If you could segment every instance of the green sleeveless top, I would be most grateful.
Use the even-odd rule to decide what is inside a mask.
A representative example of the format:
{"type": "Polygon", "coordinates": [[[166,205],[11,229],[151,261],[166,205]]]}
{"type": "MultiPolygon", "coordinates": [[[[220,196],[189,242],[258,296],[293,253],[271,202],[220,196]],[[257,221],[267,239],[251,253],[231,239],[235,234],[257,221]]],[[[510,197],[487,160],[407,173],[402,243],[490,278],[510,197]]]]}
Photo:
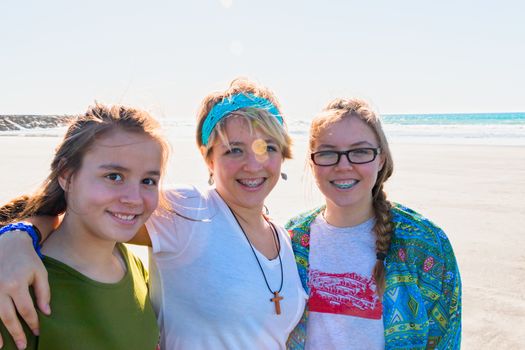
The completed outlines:
{"type": "MultiPolygon", "coordinates": [[[[27,349],[50,350],[74,349],[79,350],[106,350],[156,349],[160,337],[155,314],[149,300],[147,284],[147,273],[140,260],[127,250],[123,244],[117,245],[127,266],[127,272],[121,281],[111,284],[94,281],[65,264],[49,257],[44,257],[44,263],[48,271],[51,290],[51,303],[52,313],[50,317],[39,312],[40,336],[36,338],[25,324],[24,327],[28,341],[27,349]]],[[[5,343],[3,349],[16,350],[16,346],[0,321],[0,331],[5,343]]]]}

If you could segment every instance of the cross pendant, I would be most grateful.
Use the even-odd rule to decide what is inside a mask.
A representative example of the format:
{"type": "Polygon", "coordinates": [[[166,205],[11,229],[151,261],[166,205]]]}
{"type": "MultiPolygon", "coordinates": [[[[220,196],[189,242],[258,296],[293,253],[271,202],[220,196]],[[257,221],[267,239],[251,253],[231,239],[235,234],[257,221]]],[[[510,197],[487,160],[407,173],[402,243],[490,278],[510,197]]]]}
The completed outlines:
{"type": "Polygon", "coordinates": [[[273,291],[274,297],[269,300],[275,303],[275,306],[276,314],[279,315],[281,314],[280,302],[283,298],[284,297],[280,296],[278,291],[275,291],[274,293],[273,291]]]}

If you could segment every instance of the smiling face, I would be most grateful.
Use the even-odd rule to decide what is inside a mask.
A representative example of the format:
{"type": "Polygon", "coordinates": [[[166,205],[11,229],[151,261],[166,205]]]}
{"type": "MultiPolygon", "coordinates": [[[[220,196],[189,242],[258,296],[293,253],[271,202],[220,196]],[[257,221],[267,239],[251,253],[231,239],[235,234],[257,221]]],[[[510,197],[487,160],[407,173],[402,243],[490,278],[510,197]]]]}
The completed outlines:
{"type": "MultiPolygon", "coordinates": [[[[372,162],[364,164],[351,164],[343,154],[338,164],[331,166],[316,166],[311,160],[310,163],[317,185],[326,198],[327,210],[332,211],[342,211],[351,210],[355,213],[361,213],[365,216],[371,216],[373,212],[372,203],[372,190],[376,182],[377,176],[383,165],[383,158],[380,154],[372,162]]],[[[346,116],[325,126],[318,132],[312,145],[311,152],[315,152],[328,150],[343,151],[365,148],[376,148],[380,146],[374,131],[362,120],[354,116],[346,116]]]]}
{"type": "Polygon", "coordinates": [[[228,144],[224,143],[218,136],[212,147],[212,153],[207,159],[208,166],[215,182],[217,191],[231,208],[238,208],[262,210],[265,199],[279,179],[281,166],[283,160],[282,151],[276,141],[259,129],[250,127],[247,120],[241,117],[232,116],[225,120],[225,134],[228,144]]]}
{"type": "Polygon", "coordinates": [[[119,130],[115,130],[97,139],[82,159],[82,164],[79,170],[72,175],[69,180],[64,176],[60,178],[60,185],[66,191],[67,207],[64,223],[77,234],[90,235],[99,239],[111,241],[125,242],[131,239],[145,222],[157,206],[159,195],[158,183],[160,176],[162,160],[162,148],[158,141],[144,134],[119,130]]]}

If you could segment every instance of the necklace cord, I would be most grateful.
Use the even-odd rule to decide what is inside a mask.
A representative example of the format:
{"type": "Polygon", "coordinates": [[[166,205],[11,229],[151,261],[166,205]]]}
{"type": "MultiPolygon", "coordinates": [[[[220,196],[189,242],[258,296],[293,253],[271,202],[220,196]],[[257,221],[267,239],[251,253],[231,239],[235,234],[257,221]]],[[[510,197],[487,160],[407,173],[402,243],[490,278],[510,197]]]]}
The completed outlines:
{"type": "MultiPolygon", "coordinates": [[[[274,225],[269,220],[265,219],[270,226],[272,231],[272,237],[277,250],[280,267],[281,280],[279,289],[276,293],[280,293],[282,289],[284,280],[283,275],[283,266],[280,254],[281,250],[280,238],[274,225]]],[[[258,258],[254,248],[245,231],[232,209],[227,205],[234,218],[249,244],[253,254],[256,260],[265,281],[267,287],[270,293],[274,294],[268,282],[266,275],[262,266],[258,258]]]]}

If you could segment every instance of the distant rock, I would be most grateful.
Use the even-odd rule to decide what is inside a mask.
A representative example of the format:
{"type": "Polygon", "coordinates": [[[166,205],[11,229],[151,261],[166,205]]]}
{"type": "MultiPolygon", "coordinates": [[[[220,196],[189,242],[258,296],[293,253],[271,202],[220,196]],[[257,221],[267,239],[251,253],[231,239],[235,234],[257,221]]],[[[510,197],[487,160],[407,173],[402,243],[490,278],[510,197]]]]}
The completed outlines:
{"type": "Polygon", "coordinates": [[[61,116],[39,115],[0,115],[0,131],[12,131],[30,129],[43,128],[47,129],[60,127],[66,125],[74,116],[61,116]]]}

